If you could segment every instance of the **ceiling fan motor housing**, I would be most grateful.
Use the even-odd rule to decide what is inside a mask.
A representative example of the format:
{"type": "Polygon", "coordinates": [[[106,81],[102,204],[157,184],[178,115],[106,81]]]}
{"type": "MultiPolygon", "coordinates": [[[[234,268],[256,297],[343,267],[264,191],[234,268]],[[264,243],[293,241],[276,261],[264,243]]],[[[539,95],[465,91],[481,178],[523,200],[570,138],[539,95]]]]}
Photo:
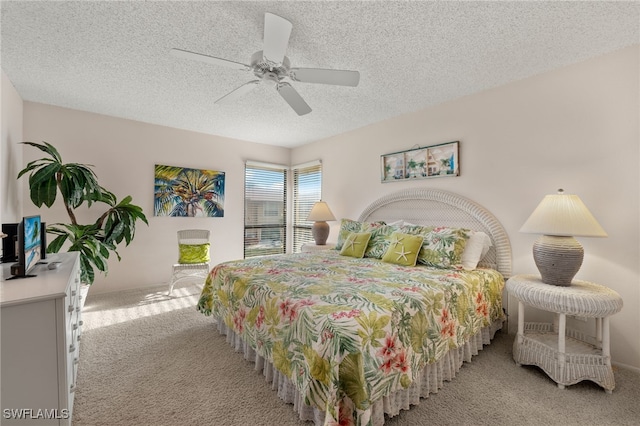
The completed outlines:
{"type": "Polygon", "coordinates": [[[253,54],[251,58],[251,67],[256,77],[263,79],[263,81],[277,83],[283,78],[288,76],[290,67],[290,60],[285,56],[281,64],[274,63],[264,58],[263,51],[258,51],[253,54]]]}

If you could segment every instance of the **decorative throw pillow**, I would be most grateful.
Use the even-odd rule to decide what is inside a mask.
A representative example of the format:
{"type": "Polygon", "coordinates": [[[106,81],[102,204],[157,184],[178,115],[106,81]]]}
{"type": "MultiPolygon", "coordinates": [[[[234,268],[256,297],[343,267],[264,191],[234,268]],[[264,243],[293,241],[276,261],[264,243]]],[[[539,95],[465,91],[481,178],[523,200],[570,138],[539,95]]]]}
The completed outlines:
{"type": "Polygon", "coordinates": [[[365,252],[364,257],[381,259],[385,253],[389,245],[392,233],[398,231],[400,227],[387,224],[372,229],[369,244],[365,252]]]}
{"type": "Polygon", "coordinates": [[[423,237],[423,240],[427,238],[431,231],[435,228],[430,226],[412,225],[407,225],[405,224],[399,228],[399,232],[412,235],[419,235],[423,237]]]}
{"type": "Polygon", "coordinates": [[[409,234],[414,235],[420,235],[425,236],[435,228],[431,226],[424,226],[404,223],[400,228],[400,232],[409,234]]]}
{"type": "MultiPolygon", "coordinates": [[[[461,267],[461,257],[465,247],[469,234],[469,230],[460,228],[437,227],[432,229],[425,235],[423,230],[420,234],[425,236],[422,247],[418,256],[418,262],[425,265],[440,268],[454,268],[461,267]]],[[[402,227],[403,231],[406,227],[402,227]]]]}
{"type": "Polygon", "coordinates": [[[385,224],[385,223],[380,221],[376,222],[365,223],[348,219],[342,219],[335,250],[341,250],[343,246],[345,240],[349,233],[354,232],[371,232],[372,230],[385,224]]]}
{"type": "Polygon", "coordinates": [[[396,231],[391,234],[389,245],[382,258],[383,261],[386,262],[406,266],[415,266],[419,252],[423,243],[423,237],[419,235],[414,235],[402,233],[396,231]]]}
{"type": "Polygon", "coordinates": [[[209,250],[210,246],[209,242],[204,244],[179,244],[179,258],[178,263],[185,264],[206,263],[210,261],[210,255],[209,250]]]}
{"type": "Polygon", "coordinates": [[[371,232],[364,232],[362,233],[352,233],[348,234],[340,251],[341,255],[359,258],[363,257],[369,241],[371,237],[371,232]]]}
{"type": "Polygon", "coordinates": [[[492,245],[490,237],[484,232],[472,231],[468,239],[461,257],[461,261],[462,267],[466,270],[472,270],[476,269],[478,263],[487,252],[492,245]]]}

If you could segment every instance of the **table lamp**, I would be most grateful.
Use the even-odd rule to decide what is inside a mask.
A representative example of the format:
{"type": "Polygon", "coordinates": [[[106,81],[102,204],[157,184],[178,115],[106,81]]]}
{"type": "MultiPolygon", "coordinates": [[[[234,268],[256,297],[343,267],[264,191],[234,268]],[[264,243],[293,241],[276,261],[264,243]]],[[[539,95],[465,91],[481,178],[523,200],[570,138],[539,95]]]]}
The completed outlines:
{"type": "Polygon", "coordinates": [[[607,237],[606,233],[578,196],[567,194],[560,188],[557,194],[546,195],[521,228],[519,232],[542,234],[534,244],[533,249],[534,260],[544,283],[559,286],[570,286],[573,278],[581,267],[584,255],[583,246],[573,237],[577,236],[588,237],[607,237]]]}
{"type": "Polygon", "coordinates": [[[318,201],[313,206],[307,218],[308,221],[314,221],[312,229],[312,235],[317,246],[318,245],[325,245],[329,234],[330,228],[326,221],[332,221],[336,220],[327,203],[323,201],[318,201]]]}

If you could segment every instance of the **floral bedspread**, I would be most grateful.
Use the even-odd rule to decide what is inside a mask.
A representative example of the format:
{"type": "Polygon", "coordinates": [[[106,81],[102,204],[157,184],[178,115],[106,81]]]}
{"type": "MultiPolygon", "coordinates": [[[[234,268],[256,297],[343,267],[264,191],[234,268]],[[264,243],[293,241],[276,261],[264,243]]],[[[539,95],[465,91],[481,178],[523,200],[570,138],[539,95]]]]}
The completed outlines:
{"type": "Polygon", "coordinates": [[[425,266],[409,267],[394,265],[370,258],[358,259],[341,256],[335,251],[328,251],[253,258],[219,264],[209,274],[198,304],[198,310],[207,315],[214,314],[295,384],[307,403],[325,411],[325,424],[344,424],[365,425],[369,423],[372,403],[395,390],[408,387],[426,364],[436,361],[450,349],[463,345],[468,338],[496,320],[503,319],[502,302],[503,276],[495,270],[481,269],[470,271],[431,268],[425,266]]]}

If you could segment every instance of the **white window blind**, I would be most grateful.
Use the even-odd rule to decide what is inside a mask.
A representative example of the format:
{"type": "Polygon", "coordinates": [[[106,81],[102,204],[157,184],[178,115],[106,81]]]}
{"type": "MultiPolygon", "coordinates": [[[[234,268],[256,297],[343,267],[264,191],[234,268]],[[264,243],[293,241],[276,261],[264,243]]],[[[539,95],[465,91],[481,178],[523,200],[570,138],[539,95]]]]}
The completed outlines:
{"type": "Polygon", "coordinates": [[[286,253],[287,181],[287,174],[288,168],[284,166],[261,163],[247,162],[245,166],[245,214],[244,237],[244,258],[263,255],[286,253]]]}
{"type": "Polygon", "coordinates": [[[306,243],[314,243],[311,230],[313,222],[305,220],[314,204],[321,199],[322,173],[322,165],[320,161],[314,161],[314,162],[292,167],[293,175],[293,252],[300,252],[302,245],[306,243]]]}

